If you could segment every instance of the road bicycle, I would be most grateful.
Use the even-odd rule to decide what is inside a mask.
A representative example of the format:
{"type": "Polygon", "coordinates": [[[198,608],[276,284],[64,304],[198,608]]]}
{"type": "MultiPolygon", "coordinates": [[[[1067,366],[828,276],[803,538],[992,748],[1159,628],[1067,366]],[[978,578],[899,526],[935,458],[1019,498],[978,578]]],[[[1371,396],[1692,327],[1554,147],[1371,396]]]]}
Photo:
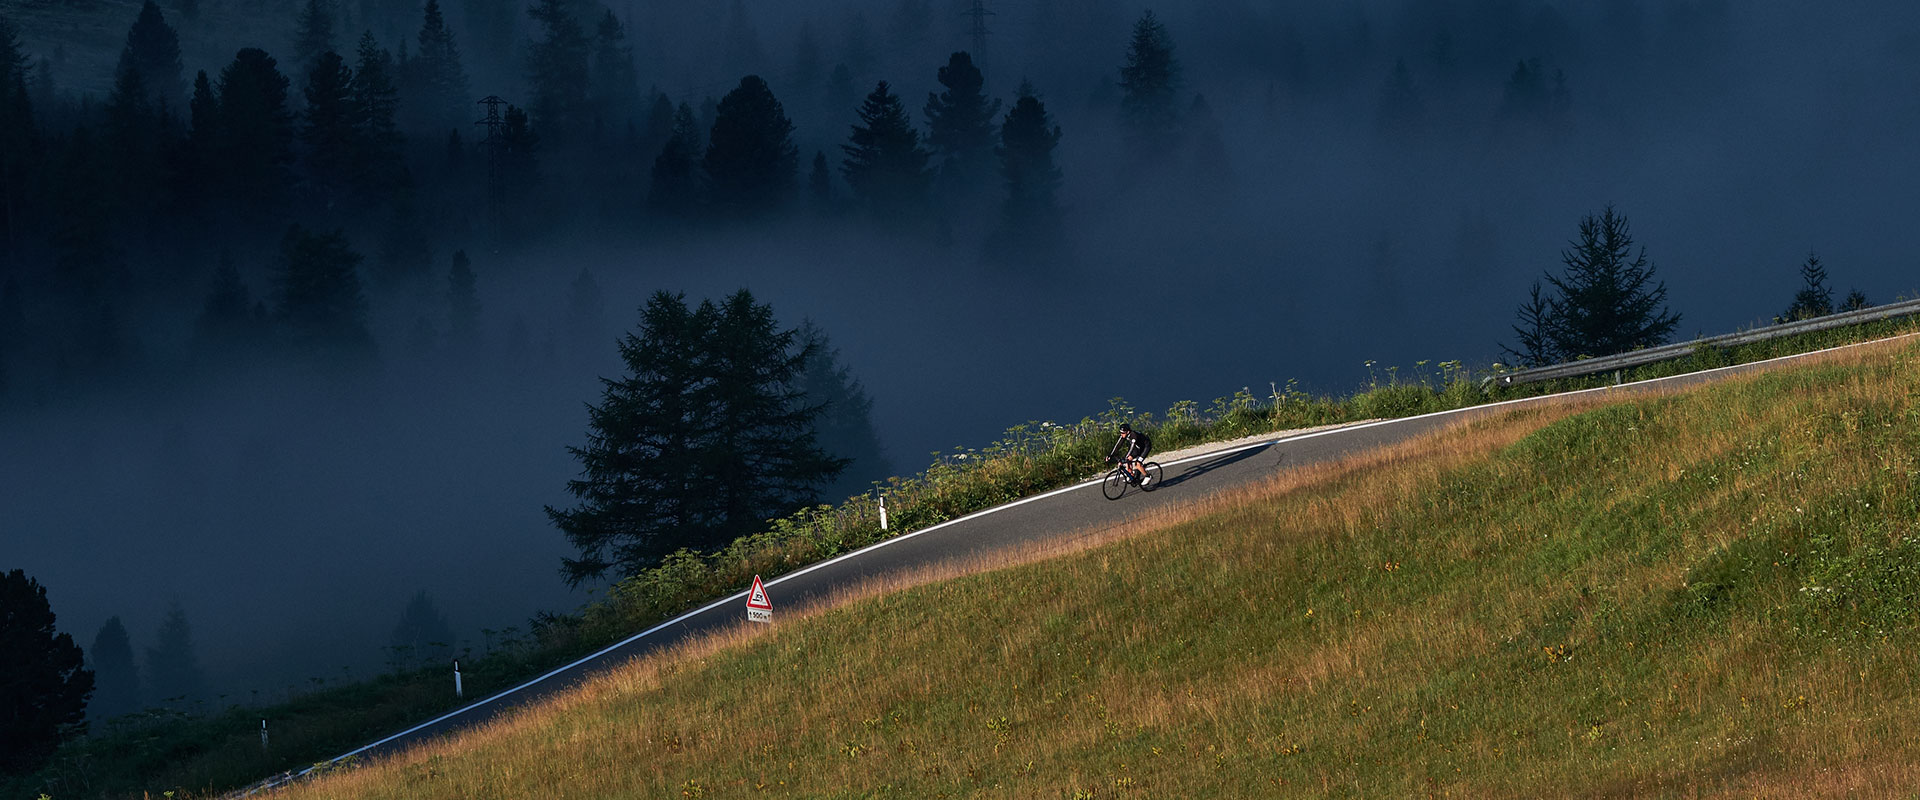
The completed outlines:
{"type": "Polygon", "coordinates": [[[1149,461],[1143,462],[1136,458],[1123,459],[1102,481],[1102,490],[1105,497],[1110,500],[1119,500],[1130,487],[1136,487],[1143,491],[1152,491],[1158,488],[1162,481],[1162,470],[1158,463],[1149,461]],[[1129,463],[1141,465],[1140,473],[1145,477],[1138,477],[1128,467],[1129,463]]]}

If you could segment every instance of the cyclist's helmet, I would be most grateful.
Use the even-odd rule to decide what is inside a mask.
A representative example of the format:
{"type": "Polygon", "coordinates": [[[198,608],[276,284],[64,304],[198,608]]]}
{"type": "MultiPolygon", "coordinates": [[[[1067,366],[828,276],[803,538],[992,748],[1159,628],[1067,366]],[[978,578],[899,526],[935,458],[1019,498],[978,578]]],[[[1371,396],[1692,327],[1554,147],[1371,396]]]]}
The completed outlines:
{"type": "Polygon", "coordinates": [[[1120,431],[1124,433],[1131,433],[1132,429],[1129,423],[1122,423],[1119,427],[1120,431]]]}

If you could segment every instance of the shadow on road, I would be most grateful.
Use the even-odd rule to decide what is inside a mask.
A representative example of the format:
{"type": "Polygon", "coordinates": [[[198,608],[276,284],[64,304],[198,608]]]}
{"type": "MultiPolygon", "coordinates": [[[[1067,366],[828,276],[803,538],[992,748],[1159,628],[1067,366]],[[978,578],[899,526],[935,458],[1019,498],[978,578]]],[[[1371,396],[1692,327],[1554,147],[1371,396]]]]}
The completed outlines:
{"type": "Polygon", "coordinates": [[[1174,486],[1209,472],[1271,450],[1272,445],[1266,445],[1223,455],[1188,465],[1177,475],[1164,481],[1162,487],[1174,486]]]}

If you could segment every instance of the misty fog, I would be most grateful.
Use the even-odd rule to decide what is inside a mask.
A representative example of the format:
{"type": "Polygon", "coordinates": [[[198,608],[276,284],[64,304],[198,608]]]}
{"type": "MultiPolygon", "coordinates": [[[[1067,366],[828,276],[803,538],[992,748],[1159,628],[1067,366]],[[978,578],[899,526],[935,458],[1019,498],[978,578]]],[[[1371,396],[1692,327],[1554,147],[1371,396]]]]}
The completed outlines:
{"type": "MultiPolygon", "coordinates": [[[[435,270],[459,247],[472,255],[482,311],[479,355],[448,359],[409,345],[410,331],[433,299],[369,288],[380,365],[350,377],[280,365],[230,373],[180,368],[204,276],[179,291],[192,302],[139,315],[140,376],[100,386],[41,385],[0,409],[0,568],[22,567],[46,586],[61,627],[84,644],[109,615],[123,617],[139,649],[174,599],[186,609],[211,680],[234,695],[379,670],[387,637],[410,595],[426,589],[469,645],[540,610],[568,610],[590,598],[561,581],[558,560],[572,551],[541,508],[563,504],[600,376],[620,374],[613,343],[655,289],[711,299],[745,286],[790,324],[817,322],[874,400],[873,419],[897,471],[916,472],[937,450],[984,445],[1010,424],[1097,414],[1116,396],[1149,411],[1298,379],[1305,390],[1338,394],[1365,384],[1370,360],[1412,376],[1417,361],[1494,362],[1529,285],[1553,268],[1581,216],[1612,204],[1630,218],[1688,338],[1767,323],[1793,297],[1800,261],[1817,250],[1841,292],[1857,287],[1877,304],[1920,294],[1905,233],[1920,210],[1920,8],[1908,3],[1545,2],[1155,3],[1184,68],[1185,95],[1202,94],[1217,125],[1217,147],[1197,138],[1169,164],[1143,169],[1122,159],[1114,83],[1139,3],[987,3],[994,13],[983,67],[995,98],[1031,77],[1060,127],[1067,252],[1053,263],[1013,266],[982,260],[976,223],[960,219],[949,236],[881,232],[856,214],[687,231],[584,220],[496,252],[476,236],[435,242],[435,270]],[[1520,61],[1564,72],[1570,104],[1561,128],[1542,132],[1502,117],[1503,88],[1520,61]],[[1383,132],[1379,108],[1397,58],[1406,61],[1424,111],[1413,130],[1383,132]],[[597,339],[570,335],[567,286],[585,268],[603,289],[597,339]]],[[[752,36],[743,38],[728,3],[609,2],[628,25],[641,82],[696,106],[758,71],[787,106],[803,167],[820,150],[835,164],[856,104],[875,78],[893,80],[915,117],[949,51],[969,47],[963,3],[745,4],[752,36]],[[844,106],[784,93],[804,30],[830,70],[855,29],[866,29],[874,65],[844,106]]],[[[186,68],[212,70],[255,37],[286,32],[239,25],[183,33],[186,68]]],[[[518,61],[467,46],[475,94],[518,92],[518,61]]],[[[111,86],[110,55],[93,74],[73,65],[59,80],[75,97],[111,86]]],[[[247,254],[243,274],[257,297],[269,289],[271,255],[247,254]]],[[[59,43],[58,32],[21,27],[35,56],[59,43]]],[[[77,43],[68,62],[91,64],[77,43]]]]}

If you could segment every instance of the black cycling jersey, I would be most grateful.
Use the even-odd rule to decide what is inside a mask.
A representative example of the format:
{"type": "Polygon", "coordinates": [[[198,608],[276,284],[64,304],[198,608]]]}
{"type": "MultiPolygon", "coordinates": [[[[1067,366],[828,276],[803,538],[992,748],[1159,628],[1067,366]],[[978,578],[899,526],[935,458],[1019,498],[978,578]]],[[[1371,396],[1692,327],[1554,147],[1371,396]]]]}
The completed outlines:
{"type": "Polygon", "coordinates": [[[1125,448],[1126,458],[1144,458],[1151,450],[1151,439],[1145,433],[1138,431],[1132,431],[1131,435],[1123,433],[1110,453],[1109,460],[1118,458],[1125,448]]]}

